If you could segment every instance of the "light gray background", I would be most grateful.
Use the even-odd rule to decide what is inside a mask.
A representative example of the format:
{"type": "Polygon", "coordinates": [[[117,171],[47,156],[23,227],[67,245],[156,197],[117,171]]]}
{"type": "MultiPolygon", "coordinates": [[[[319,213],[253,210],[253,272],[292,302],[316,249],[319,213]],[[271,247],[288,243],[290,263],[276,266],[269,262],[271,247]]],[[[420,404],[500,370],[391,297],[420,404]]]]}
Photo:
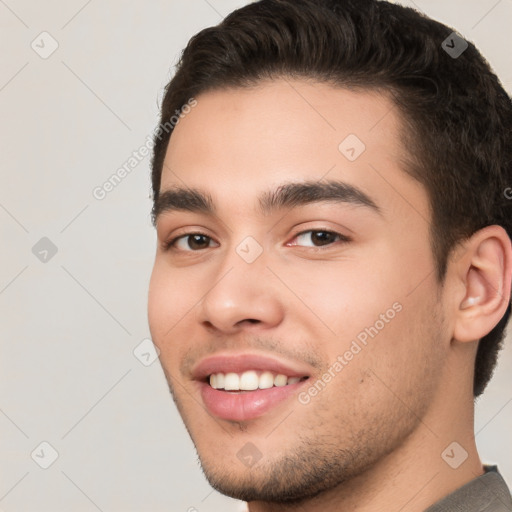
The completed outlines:
{"type": "MultiPolygon", "coordinates": [[[[93,188],[100,186],[143,144],[156,125],[160,97],[181,49],[192,35],[205,26],[218,23],[231,10],[246,3],[242,0],[66,1],[0,0],[0,110],[1,178],[0,199],[1,253],[0,278],[0,378],[0,511],[188,511],[236,511],[241,505],[212,491],[201,474],[192,445],[171,400],[158,362],[146,367],[132,352],[148,336],[146,298],[156,238],[150,223],[149,156],[139,163],[130,174],[101,201],[92,197],[93,188]],[[32,252],[33,245],[46,236],[59,248],[57,254],[44,264],[32,252]],[[51,42],[38,36],[47,30],[60,46],[45,60],[31,48],[32,41],[48,50],[51,42]],[[50,443],[60,455],[48,469],[42,469],[30,456],[42,463],[51,456],[43,441],[50,443]]],[[[433,17],[451,25],[477,44],[500,76],[508,91],[512,91],[512,30],[512,0],[441,1],[415,0],[415,5],[433,17]]],[[[510,336],[496,376],[478,405],[476,422],[477,440],[484,462],[499,462],[502,473],[512,483],[511,400],[512,345],[510,336]]]]}

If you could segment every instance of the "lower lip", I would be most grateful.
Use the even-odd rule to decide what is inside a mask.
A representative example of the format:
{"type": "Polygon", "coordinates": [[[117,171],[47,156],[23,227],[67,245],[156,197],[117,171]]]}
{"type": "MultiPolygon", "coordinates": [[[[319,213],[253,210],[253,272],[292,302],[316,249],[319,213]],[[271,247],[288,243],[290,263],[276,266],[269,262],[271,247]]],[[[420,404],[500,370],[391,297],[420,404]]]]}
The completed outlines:
{"type": "Polygon", "coordinates": [[[261,416],[288,398],[296,394],[297,390],[307,381],[302,381],[297,383],[278,387],[274,387],[267,389],[243,392],[229,392],[214,389],[208,383],[200,382],[202,399],[206,407],[211,414],[222,419],[233,421],[247,421],[261,416]]]}

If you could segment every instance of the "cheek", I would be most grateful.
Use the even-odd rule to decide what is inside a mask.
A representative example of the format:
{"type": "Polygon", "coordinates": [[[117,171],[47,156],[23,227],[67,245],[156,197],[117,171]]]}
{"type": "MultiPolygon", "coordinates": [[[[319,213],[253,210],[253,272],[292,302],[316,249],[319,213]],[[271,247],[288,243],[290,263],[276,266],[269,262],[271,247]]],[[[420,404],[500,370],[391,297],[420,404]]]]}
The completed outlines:
{"type": "Polygon", "coordinates": [[[425,288],[407,296],[398,297],[392,309],[385,312],[381,322],[374,322],[372,327],[364,329],[366,343],[361,352],[361,369],[369,374],[374,385],[373,391],[376,396],[392,395],[400,398],[410,405],[415,404],[421,395],[427,404],[440,375],[440,361],[444,360],[442,339],[443,333],[443,322],[442,311],[435,301],[436,297],[435,291],[425,283],[425,288]]]}
{"type": "Polygon", "coordinates": [[[168,340],[172,339],[182,319],[186,317],[187,313],[198,300],[199,290],[194,293],[193,286],[188,286],[186,281],[179,272],[175,272],[161,261],[156,261],[152,273],[149,285],[148,302],[148,320],[153,341],[161,350],[168,340]]]}
{"type": "MultiPolygon", "coordinates": [[[[168,308],[167,300],[168,294],[168,287],[167,278],[160,265],[156,262],[153,268],[149,285],[148,298],[148,318],[151,331],[154,338],[160,333],[163,319],[165,318],[165,312],[168,308]]],[[[153,341],[158,341],[154,339],[153,341]]]]}
{"type": "Polygon", "coordinates": [[[349,341],[366,328],[378,321],[380,326],[380,315],[391,309],[388,316],[394,317],[393,303],[401,300],[403,294],[399,276],[393,274],[393,268],[387,268],[382,261],[373,264],[363,259],[342,261],[307,263],[296,267],[282,270],[283,281],[287,283],[301,303],[297,302],[295,313],[301,312],[301,318],[309,318],[317,324],[316,331],[320,329],[331,336],[339,350],[343,349],[344,341],[349,341]]]}
{"type": "MultiPolygon", "coordinates": [[[[371,256],[349,260],[308,265],[294,272],[294,276],[308,276],[301,278],[293,277],[291,270],[287,271],[291,287],[304,304],[297,303],[295,314],[299,313],[300,323],[309,322],[308,328],[316,345],[315,349],[323,353],[327,363],[332,365],[341,355],[343,369],[337,381],[355,393],[360,393],[359,383],[369,377],[371,382],[377,378],[367,373],[371,367],[387,381],[393,382],[397,376],[409,368],[414,368],[419,376],[434,339],[425,339],[421,334],[430,323],[435,323],[431,307],[427,306],[435,296],[432,282],[428,278],[417,291],[411,291],[430,269],[428,258],[416,258],[417,266],[404,266],[406,255],[398,255],[389,249],[376,252],[371,256]]],[[[378,383],[374,391],[378,391],[383,385],[378,383]]]]}

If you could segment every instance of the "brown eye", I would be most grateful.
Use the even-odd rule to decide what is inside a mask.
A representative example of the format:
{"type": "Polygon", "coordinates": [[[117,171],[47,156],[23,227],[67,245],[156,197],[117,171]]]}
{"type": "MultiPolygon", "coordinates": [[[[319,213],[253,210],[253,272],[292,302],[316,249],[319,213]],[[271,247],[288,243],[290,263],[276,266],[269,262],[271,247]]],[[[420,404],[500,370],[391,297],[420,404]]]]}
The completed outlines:
{"type": "Polygon", "coordinates": [[[330,232],[317,231],[311,233],[311,239],[314,245],[319,246],[326,245],[332,243],[336,241],[338,235],[334,233],[330,232]]]}
{"type": "Polygon", "coordinates": [[[310,230],[298,234],[295,238],[296,242],[292,245],[296,245],[308,247],[319,247],[329,245],[331,245],[336,242],[340,241],[344,242],[348,241],[348,238],[338,233],[330,231],[318,230],[310,230]]]}
{"type": "Polygon", "coordinates": [[[179,250],[186,251],[196,251],[204,249],[211,247],[213,240],[209,237],[205,235],[198,233],[193,234],[189,234],[183,235],[171,241],[169,245],[169,249],[175,248],[179,250]]]}

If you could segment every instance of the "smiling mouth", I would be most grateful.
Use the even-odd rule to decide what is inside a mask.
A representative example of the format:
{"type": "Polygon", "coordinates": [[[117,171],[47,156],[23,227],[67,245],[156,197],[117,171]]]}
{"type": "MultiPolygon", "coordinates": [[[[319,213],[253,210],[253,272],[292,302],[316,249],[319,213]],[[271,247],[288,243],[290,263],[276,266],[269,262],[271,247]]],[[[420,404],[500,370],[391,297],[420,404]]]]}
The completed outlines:
{"type": "Polygon", "coordinates": [[[300,377],[296,376],[290,377],[284,374],[279,374],[268,371],[247,370],[241,373],[230,372],[226,373],[221,372],[210,374],[206,380],[213,389],[230,392],[243,392],[269,389],[275,387],[282,387],[298,383],[309,378],[307,376],[300,377]]]}
{"type": "Polygon", "coordinates": [[[312,374],[308,365],[284,361],[266,355],[246,353],[219,353],[200,361],[191,372],[191,377],[199,385],[198,390],[201,396],[202,402],[210,415],[230,422],[250,421],[261,417],[293,398],[305,384],[312,374]]]}

